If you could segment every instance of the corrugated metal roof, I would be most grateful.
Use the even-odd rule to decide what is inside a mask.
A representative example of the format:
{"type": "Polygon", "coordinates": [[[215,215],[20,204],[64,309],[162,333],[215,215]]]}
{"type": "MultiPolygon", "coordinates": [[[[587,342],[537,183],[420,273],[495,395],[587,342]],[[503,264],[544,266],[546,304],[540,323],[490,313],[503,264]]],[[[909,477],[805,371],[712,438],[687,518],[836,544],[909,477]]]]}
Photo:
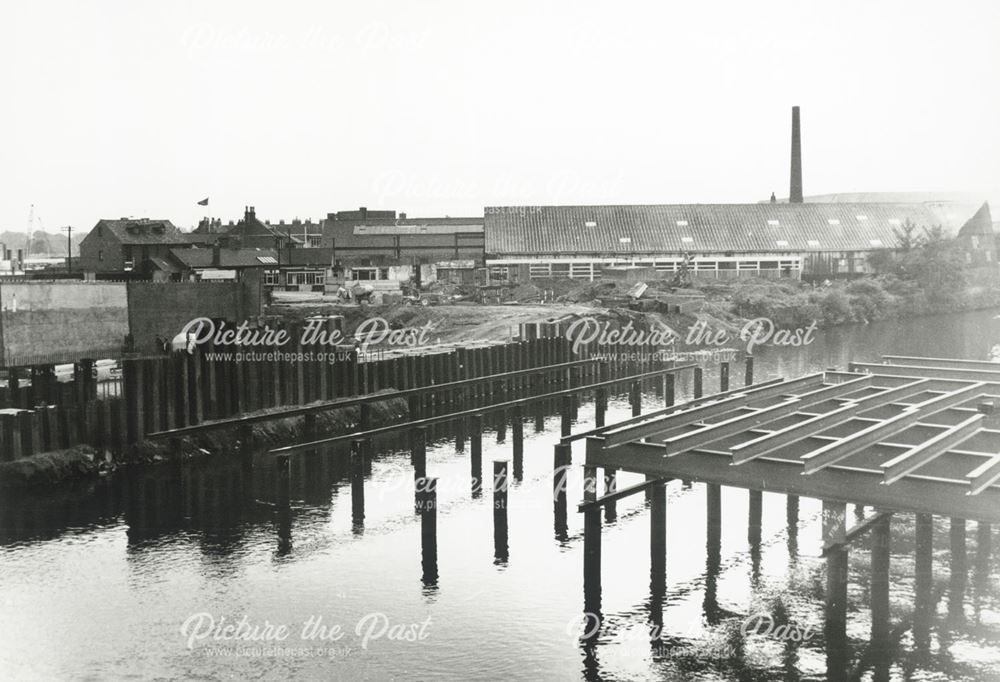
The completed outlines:
{"type": "Polygon", "coordinates": [[[925,204],[857,203],[806,204],[728,204],[488,207],[485,211],[486,253],[493,255],[675,253],[704,251],[763,252],[852,251],[892,246],[897,243],[896,230],[909,220],[919,227],[942,225],[949,234],[955,234],[971,214],[956,214],[953,220],[925,204]]]}

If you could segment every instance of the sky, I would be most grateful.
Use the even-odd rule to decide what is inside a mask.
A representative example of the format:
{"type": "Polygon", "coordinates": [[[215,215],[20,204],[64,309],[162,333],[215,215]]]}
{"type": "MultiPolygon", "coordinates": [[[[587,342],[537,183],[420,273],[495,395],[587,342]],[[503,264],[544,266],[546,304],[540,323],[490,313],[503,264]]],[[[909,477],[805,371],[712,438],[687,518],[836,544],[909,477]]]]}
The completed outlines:
{"type": "Polygon", "coordinates": [[[168,219],[189,228],[203,215],[237,221],[248,204],[264,219],[316,218],[356,207],[405,211],[411,216],[480,215],[491,205],[751,202],[787,194],[791,106],[801,106],[805,193],[897,191],[965,191],[1000,197],[1000,2],[968,1],[710,2],[466,1],[176,2],[43,0],[2,4],[0,18],[0,229],[26,230],[31,204],[39,227],[54,232],[66,225],[88,230],[101,218],[129,216],[168,219]],[[195,202],[209,197],[208,211],[195,202]]]}

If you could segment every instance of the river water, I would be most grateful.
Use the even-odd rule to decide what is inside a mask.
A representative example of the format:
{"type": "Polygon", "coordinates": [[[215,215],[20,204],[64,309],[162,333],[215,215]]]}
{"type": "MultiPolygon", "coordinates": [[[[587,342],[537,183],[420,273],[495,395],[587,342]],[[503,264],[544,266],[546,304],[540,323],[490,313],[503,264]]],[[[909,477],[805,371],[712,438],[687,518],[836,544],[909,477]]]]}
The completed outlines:
{"type": "MultiPolygon", "coordinates": [[[[662,607],[662,648],[649,645],[649,514],[641,494],[619,502],[617,518],[603,528],[603,627],[592,649],[582,646],[582,516],[574,511],[581,487],[580,466],[571,472],[568,526],[554,525],[552,502],[552,447],[559,432],[559,416],[551,414],[540,431],[525,423],[524,479],[513,483],[509,495],[509,558],[495,559],[489,475],[481,498],[470,495],[468,447],[458,453],[453,435],[442,428],[427,449],[427,472],[439,478],[437,581],[422,581],[420,521],[413,511],[412,471],[406,445],[394,437],[380,441],[365,484],[364,526],[352,521],[351,488],[340,451],[292,460],[291,546],[276,534],[273,469],[267,457],[257,456],[252,470],[231,459],[133,469],[105,480],[31,495],[5,494],[0,502],[0,679],[200,679],[488,680],[825,679],[827,672],[822,634],[825,561],[820,557],[820,501],[801,499],[798,526],[788,529],[784,496],[765,493],[760,551],[747,543],[747,491],[723,487],[723,536],[716,561],[706,545],[705,486],[667,485],[667,595],[662,607]],[[767,633],[743,637],[739,628],[749,614],[787,612],[798,627],[799,642],[767,633]],[[223,639],[224,626],[242,620],[258,641],[223,639]]],[[[897,514],[892,523],[891,618],[900,631],[899,645],[883,650],[869,647],[868,551],[863,541],[850,551],[848,626],[853,667],[861,679],[1000,679],[1000,593],[996,560],[973,571],[977,529],[969,523],[970,580],[957,617],[941,598],[930,648],[918,647],[905,629],[913,611],[913,517],[897,514]]],[[[889,353],[982,359],[1000,335],[993,311],[842,328],[820,333],[810,347],[756,351],[757,378],[791,377],[889,353]]],[[[934,570],[939,590],[948,592],[948,523],[936,518],[934,570]]],[[[484,434],[484,471],[493,459],[510,457],[510,433],[501,444],[494,429],[484,434]]],[[[623,395],[609,405],[608,423],[630,414],[623,395]]],[[[593,424],[593,403],[581,405],[576,431],[593,424]]],[[[622,473],[619,488],[640,480],[622,473]]],[[[706,387],[717,385],[717,374],[706,372],[706,387]]],[[[679,398],[691,391],[682,381],[679,398]]],[[[581,443],[573,462],[582,462],[581,443]]]]}

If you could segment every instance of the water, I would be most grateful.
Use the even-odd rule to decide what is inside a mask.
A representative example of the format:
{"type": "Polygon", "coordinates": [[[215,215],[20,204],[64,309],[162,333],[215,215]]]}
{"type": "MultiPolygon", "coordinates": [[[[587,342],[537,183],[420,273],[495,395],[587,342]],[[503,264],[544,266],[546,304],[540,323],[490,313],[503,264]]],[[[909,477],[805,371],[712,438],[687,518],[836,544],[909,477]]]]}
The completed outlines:
{"type": "MultiPolygon", "coordinates": [[[[704,485],[668,484],[667,595],[662,607],[664,649],[651,648],[647,629],[657,610],[649,595],[649,513],[641,494],[619,502],[617,520],[603,525],[603,609],[606,621],[593,649],[582,646],[578,636],[582,615],[582,516],[574,511],[582,483],[578,466],[570,479],[570,511],[565,534],[554,526],[551,494],[553,446],[560,418],[549,414],[540,433],[525,423],[524,480],[512,484],[509,496],[509,560],[494,562],[490,477],[480,498],[470,497],[468,444],[460,454],[448,429],[439,429],[427,452],[428,474],[439,478],[437,585],[422,584],[420,520],[413,513],[412,472],[405,444],[395,437],[382,440],[365,485],[366,508],[363,528],[351,522],[351,488],[340,451],[307,460],[293,456],[291,548],[281,548],[276,530],[273,469],[265,456],[258,457],[252,470],[231,459],[133,469],[107,480],[28,496],[4,494],[0,507],[0,678],[7,679],[602,679],[822,679],[828,674],[822,633],[825,560],[820,557],[819,501],[802,498],[798,526],[788,532],[785,497],[764,493],[762,543],[758,553],[747,543],[747,491],[723,487],[723,527],[717,562],[707,550],[704,485]],[[195,614],[291,629],[284,642],[197,641],[190,648],[181,626],[195,614]],[[747,613],[772,612],[780,605],[808,636],[798,643],[759,634],[744,640],[737,631],[747,613]],[[338,641],[301,638],[303,623],[315,617],[344,631],[338,641]]],[[[863,541],[851,550],[848,619],[852,668],[868,653],[861,679],[999,679],[1000,666],[1000,589],[996,561],[976,565],[976,524],[969,523],[969,583],[961,602],[961,617],[948,617],[948,522],[938,518],[935,528],[935,579],[942,593],[929,650],[923,651],[906,631],[893,649],[870,651],[869,553],[863,541]]],[[[832,330],[805,349],[757,352],[757,377],[793,376],[890,353],[982,358],[1000,335],[993,313],[973,313],[832,330]]],[[[913,613],[913,517],[901,514],[893,519],[890,593],[892,626],[906,625],[913,613]]],[[[510,440],[497,444],[495,430],[484,435],[484,472],[492,459],[510,457],[510,440]]],[[[621,395],[609,407],[608,422],[628,416],[628,406],[621,395]]],[[[577,431],[593,423],[593,404],[581,405],[577,431]]],[[[621,474],[619,488],[639,481],[637,476],[621,474]]],[[[706,373],[706,388],[717,385],[717,374],[706,373]]],[[[582,443],[573,462],[583,461],[582,443]]]]}

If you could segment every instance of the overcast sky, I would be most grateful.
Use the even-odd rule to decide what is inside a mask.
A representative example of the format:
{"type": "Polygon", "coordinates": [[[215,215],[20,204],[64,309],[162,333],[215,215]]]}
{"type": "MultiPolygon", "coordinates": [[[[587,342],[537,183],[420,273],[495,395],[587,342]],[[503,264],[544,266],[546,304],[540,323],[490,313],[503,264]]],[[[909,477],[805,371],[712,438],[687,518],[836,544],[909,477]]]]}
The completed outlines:
{"type": "Polygon", "coordinates": [[[705,2],[646,3],[560,1],[286,2],[5,2],[0,10],[0,229],[25,229],[30,205],[50,232],[67,223],[88,230],[100,217],[161,216],[187,228],[206,212],[195,202],[209,196],[212,215],[228,222],[253,203],[262,219],[322,218],[327,212],[363,206],[407,211],[411,215],[481,215],[483,205],[639,203],[748,202],[788,192],[790,106],[802,106],[805,194],[857,191],[950,190],[1000,195],[1000,2],[705,2]]]}

